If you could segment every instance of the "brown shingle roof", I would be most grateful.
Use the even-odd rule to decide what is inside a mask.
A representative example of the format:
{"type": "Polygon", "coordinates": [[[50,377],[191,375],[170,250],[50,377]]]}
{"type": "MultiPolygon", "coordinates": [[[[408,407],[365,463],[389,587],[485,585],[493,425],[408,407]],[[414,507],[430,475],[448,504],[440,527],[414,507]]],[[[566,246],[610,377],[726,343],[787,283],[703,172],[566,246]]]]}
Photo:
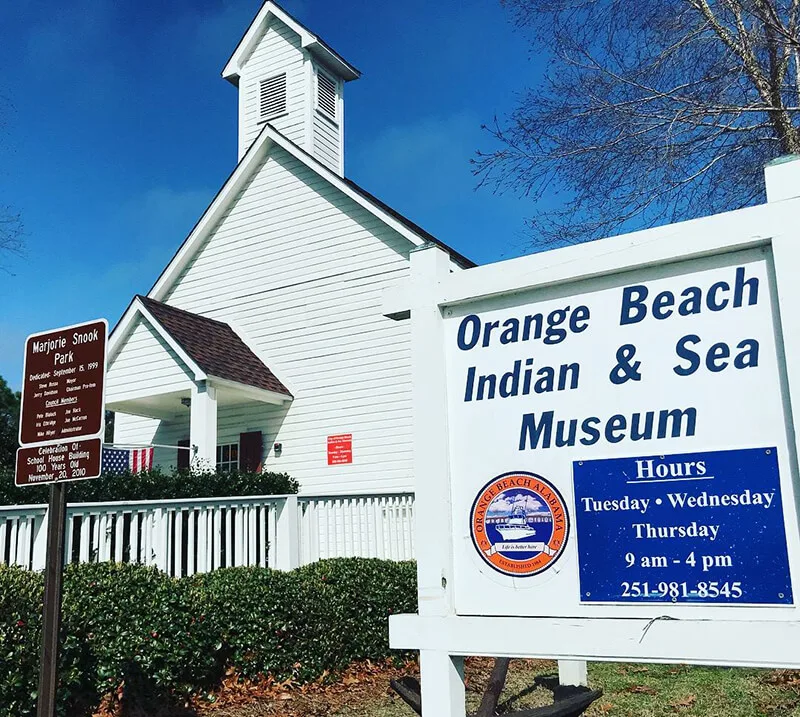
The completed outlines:
{"type": "Polygon", "coordinates": [[[138,299],[159,323],[207,375],[292,397],[291,393],[233,330],[228,324],[180,309],[140,295],[138,299]]]}

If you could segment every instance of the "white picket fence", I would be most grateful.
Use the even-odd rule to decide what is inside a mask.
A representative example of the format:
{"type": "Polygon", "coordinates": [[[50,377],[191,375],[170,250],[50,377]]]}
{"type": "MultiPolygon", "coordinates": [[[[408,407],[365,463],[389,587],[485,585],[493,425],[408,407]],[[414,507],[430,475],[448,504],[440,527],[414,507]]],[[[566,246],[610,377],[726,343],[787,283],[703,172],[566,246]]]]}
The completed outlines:
{"type": "MultiPolygon", "coordinates": [[[[67,563],[114,561],[153,565],[173,576],[184,576],[230,566],[259,566],[287,570],[328,557],[374,557],[401,561],[414,558],[414,495],[410,493],[350,495],[294,495],[71,504],[67,509],[65,559],[67,563]]],[[[0,506],[0,564],[18,565],[33,570],[43,569],[45,558],[47,505],[0,506]]]]}

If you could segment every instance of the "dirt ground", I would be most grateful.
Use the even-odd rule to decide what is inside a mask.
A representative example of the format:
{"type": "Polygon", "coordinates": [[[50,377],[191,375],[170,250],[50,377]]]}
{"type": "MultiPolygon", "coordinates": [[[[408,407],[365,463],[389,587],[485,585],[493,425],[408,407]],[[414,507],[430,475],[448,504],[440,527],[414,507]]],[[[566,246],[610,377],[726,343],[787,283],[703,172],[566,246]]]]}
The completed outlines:
{"type": "MultiPolygon", "coordinates": [[[[800,717],[800,672],[752,670],[659,665],[595,664],[589,668],[590,687],[603,689],[604,695],[586,713],[587,717],[800,717]]],[[[281,684],[240,685],[231,677],[228,685],[210,699],[199,701],[194,708],[204,717],[301,717],[413,717],[413,711],[389,689],[389,679],[409,674],[419,675],[415,662],[399,666],[367,663],[353,666],[339,677],[304,686],[281,684]]],[[[552,701],[551,693],[542,689],[530,689],[535,675],[556,673],[556,663],[530,660],[513,660],[500,708],[515,709],[544,705],[552,701]]],[[[489,658],[470,658],[467,662],[467,710],[477,709],[493,664],[489,658]]]]}

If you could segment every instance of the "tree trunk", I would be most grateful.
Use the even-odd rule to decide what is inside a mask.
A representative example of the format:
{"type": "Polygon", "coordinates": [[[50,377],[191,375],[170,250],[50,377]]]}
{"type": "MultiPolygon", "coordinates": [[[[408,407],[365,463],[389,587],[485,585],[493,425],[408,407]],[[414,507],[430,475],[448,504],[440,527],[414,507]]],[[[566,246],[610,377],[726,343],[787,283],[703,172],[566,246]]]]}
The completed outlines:
{"type": "Polygon", "coordinates": [[[494,717],[497,705],[506,681],[510,660],[509,658],[496,658],[494,666],[480,706],[475,717],[494,717]]]}

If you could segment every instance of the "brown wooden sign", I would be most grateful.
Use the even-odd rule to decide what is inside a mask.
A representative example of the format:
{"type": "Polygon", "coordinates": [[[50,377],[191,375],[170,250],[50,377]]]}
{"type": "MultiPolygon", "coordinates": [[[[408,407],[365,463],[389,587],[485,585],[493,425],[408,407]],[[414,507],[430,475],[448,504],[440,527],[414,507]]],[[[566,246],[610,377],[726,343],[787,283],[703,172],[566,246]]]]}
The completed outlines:
{"type": "Polygon", "coordinates": [[[102,441],[99,437],[86,440],[18,449],[16,467],[16,486],[24,486],[87,479],[99,477],[101,471],[102,441]]]}
{"type": "Polygon", "coordinates": [[[108,328],[105,319],[33,335],[26,340],[19,441],[22,446],[49,444],[98,436],[104,428],[104,391],[106,343],[108,328]]]}

